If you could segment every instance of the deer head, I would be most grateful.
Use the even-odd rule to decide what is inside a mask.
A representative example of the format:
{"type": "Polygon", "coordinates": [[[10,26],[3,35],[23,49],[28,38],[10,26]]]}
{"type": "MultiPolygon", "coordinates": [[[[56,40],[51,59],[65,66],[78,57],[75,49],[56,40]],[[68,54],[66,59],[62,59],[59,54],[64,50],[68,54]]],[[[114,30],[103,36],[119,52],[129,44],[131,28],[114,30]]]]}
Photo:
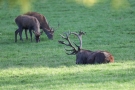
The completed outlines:
{"type": "Polygon", "coordinates": [[[42,33],[38,32],[33,31],[34,35],[35,33],[35,38],[37,43],[40,42],[40,36],[41,34],[42,33]]]}
{"type": "MultiPolygon", "coordinates": [[[[49,39],[53,39],[53,35],[54,33],[58,28],[57,29],[53,29],[55,28],[49,26],[49,22],[48,24],[48,28],[44,28],[45,30],[45,32],[46,34],[49,39]]],[[[59,28],[59,23],[58,22],[58,26],[59,28]]]]}

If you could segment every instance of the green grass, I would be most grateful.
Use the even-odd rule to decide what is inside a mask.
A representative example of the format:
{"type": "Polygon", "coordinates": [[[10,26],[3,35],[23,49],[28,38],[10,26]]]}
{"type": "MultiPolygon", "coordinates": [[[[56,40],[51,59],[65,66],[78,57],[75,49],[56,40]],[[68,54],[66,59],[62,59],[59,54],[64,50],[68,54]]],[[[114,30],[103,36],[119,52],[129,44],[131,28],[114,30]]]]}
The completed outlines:
{"type": "MultiPolygon", "coordinates": [[[[64,90],[111,90],[134,90],[135,86],[135,53],[134,47],[135,47],[135,1],[133,0],[129,0],[130,4],[129,8],[118,10],[113,10],[110,5],[109,0],[106,2],[101,2],[89,8],[82,5],[77,4],[73,2],[69,2],[62,0],[57,1],[57,0],[42,0],[33,3],[33,11],[39,12],[46,16],[47,20],[50,21],[50,26],[57,28],[58,21],[60,23],[60,27],[55,31],[54,36],[54,40],[49,40],[44,33],[41,37],[41,42],[36,44],[33,36],[33,43],[29,40],[25,40],[25,36],[23,31],[23,37],[24,41],[22,42],[18,39],[17,43],[14,42],[14,32],[17,28],[17,26],[13,20],[20,14],[19,8],[13,8],[9,9],[6,5],[1,5],[0,10],[0,27],[1,25],[0,32],[0,90],[64,90]],[[112,53],[115,59],[114,63],[107,64],[87,65],[75,65],[75,56],[70,56],[65,53],[63,45],[58,44],[58,40],[62,38],[58,35],[68,31],[77,31],[81,30],[87,33],[83,37],[83,48],[86,49],[95,51],[96,50],[104,50],[108,51],[112,53]]],[[[73,37],[71,37],[72,41],[77,40],[73,37]]]]}

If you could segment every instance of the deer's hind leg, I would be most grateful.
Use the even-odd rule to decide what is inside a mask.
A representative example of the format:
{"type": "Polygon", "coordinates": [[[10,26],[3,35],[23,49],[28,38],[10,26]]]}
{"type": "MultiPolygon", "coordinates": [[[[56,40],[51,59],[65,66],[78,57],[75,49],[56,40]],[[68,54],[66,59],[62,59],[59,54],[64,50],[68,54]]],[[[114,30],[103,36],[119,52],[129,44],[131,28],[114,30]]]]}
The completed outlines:
{"type": "Polygon", "coordinates": [[[18,29],[19,31],[20,40],[23,41],[22,37],[22,33],[23,29],[21,28],[18,29]]]}
{"type": "Polygon", "coordinates": [[[25,32],[26,40],[28,40],[27,29],[25,29],[25,32]]]}

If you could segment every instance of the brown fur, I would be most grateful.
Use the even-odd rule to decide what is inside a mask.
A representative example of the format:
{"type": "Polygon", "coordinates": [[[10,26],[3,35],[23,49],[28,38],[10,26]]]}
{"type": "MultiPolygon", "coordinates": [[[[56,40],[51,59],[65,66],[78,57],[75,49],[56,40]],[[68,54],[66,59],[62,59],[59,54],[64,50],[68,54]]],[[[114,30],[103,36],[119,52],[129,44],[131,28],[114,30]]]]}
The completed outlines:
{"type": "Polygon", "coordinates": [[[76,53],[76,64],[93,64],[100,63],[98,64],[102,63],[105,63],[114,62],[114,58],[109,52],[103,51],[93,51],[81,49],[81,50],[76,53]]]}
{"type": "Polygon", "coordinates": [[[54,32],[52,28],[50,28],[46,18],[41,14],[40,14],[36,12],[28,12],[23,15],[27,15],[32,16],[37,18],[40,24],[40,29],[43,29],[44,33],[45,32],[49,39],[53,39],[53,34],[54,32]]]}

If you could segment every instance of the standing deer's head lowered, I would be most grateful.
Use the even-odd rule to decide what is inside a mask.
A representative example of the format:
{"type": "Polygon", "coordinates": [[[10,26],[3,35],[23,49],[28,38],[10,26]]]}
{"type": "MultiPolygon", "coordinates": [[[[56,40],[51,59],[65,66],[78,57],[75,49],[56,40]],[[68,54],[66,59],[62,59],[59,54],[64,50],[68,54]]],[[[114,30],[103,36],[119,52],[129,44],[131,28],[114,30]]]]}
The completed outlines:
{"type": "Polygon", "coordinates": [[[61,44],[63,44],[72,48],[71,50],[66,49],[64,50],[69,51],[71,52],[66,54],[71,55],[76,55],[76,64],[91,64],[100,63],[98,64],[103,63],[105,63],[114,62],[114,58],[109,52],[105,51],[94,51],[86,50],[82,49],[82,35],[86,34],[85,33],[81,31],[79,33],[73,32],[69,32],[64,35],[66,36],[62,35],[60,36],[67,41],[69,42],[67,43],[63,41],[59,41],[61,40],[57,41],[61,44]],[[80,41],[80,45],[77,45],[75,42],[74,45],[72,44],[69,37],[71,34],[72,34],[78,37],[79,41],[80,41]]]}

